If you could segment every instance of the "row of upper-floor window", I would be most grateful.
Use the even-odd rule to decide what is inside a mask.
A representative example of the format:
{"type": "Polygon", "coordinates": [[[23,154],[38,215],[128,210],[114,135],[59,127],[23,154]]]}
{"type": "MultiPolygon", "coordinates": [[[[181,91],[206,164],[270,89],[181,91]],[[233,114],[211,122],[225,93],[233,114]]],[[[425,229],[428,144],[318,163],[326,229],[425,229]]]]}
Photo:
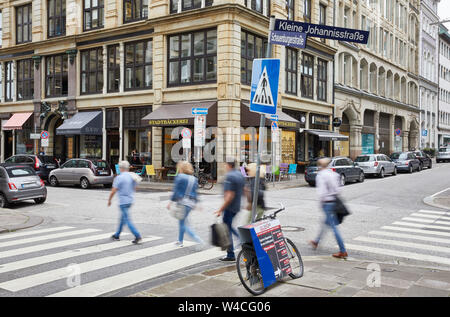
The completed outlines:
{"type": "Polygon", "coordinates": [[[442,101],[450,104],[450,91],[447,90],[442,88],[439,88],[439,99],[442,101]]]}
{"type": "Polygon", "coordinates": [[[449,125],[450,127],[450,114],[449,112],[439,111],[439,123],[445,125],[449,125]]]}
{"type": "Polygon", "coordinates": [[[444,65],[439,65],[439,74],[440,78],[447,80],[445,81],[450,81],[450,69],[443,66],[444,65]]]}
{"type": "Polygon", "coordinates": [[[438,42],[440,43],[439,50],[440,54],[448,59],[450,59],[450,45],[443,41],[438,42]]]}

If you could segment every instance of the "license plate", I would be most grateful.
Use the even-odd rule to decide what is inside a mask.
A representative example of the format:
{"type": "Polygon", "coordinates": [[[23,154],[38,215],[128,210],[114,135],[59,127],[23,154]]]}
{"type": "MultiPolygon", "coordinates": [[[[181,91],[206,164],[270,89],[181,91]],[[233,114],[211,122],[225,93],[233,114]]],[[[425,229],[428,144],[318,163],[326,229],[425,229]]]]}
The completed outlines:
{"type": "Polygon", "coordinates": [[[29,188],[35,186],[35,184],[33,183],[25,183],[27,184],[22,184],[22,188],[29,188]]]}
{"type": "Polygon", "coordinates": [[[52,169],[56,168],[55,167],[55,165],[47,165],[47,168],[52,169]]]}
{"type": "Polygon", "coordinates": [[[108,175],[108,172],[106,171],[99,171],[99,174],[102,175],[108,175]]]}

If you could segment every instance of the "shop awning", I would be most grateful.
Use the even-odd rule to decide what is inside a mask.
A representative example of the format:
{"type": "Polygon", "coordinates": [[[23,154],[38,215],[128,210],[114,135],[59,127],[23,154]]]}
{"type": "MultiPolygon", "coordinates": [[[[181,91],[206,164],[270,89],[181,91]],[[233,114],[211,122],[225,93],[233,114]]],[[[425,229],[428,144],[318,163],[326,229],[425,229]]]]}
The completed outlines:
{"type": "Polygon", "coordinates": [[[349,137],[345,135],[340,134],[336,132],[331,131],[319,130],[304,130],[304,132],[318,136],[320,141],[348,141],[349,137]]]}
{"type": "Polygon", "coordinates": [[[96,111],[94,112],[79,112],[75,114],[72,118],[66,119],[62,125],[56,129],[56,135],[102,135],[103,116],[101,111],[96,111]]]}
{"type": "Polygon", "coordinates": [[[22,127],[26,121],[30,118],[33,113],[34,112],[29,112],[25,113],[16,113],[12,115],[12,116],[6,123],[2,128],[4,130],[11,130],[22,129],[22,127]]]}
{"type": "MultiPolygon", "coordinates": [[[[249,106],[249,102],[241,102],[241,126],[246,127],[255,126],[253,127],[258,127],[260,122],[260,114],[250,111],[249,106]]],[[[301,123],[287,114],[283,112],[278,111],[277,116],[278,114],[278,126],[283,129],[283,128],[292,129],[299,129],[301,123]]],[[[271,127],[271,122],[269,116],[266,116],[266,120],[265,125],[271,127]]]]}
{"type": "Polygon", "coordinates": [[[206,119],[206,126],[217,126],[217,101],[211,101],[209,102],[191,102],[172,104],[164,104],[141,119],[144,126],[157,126],[161,127],[166,126],[183,126],[194,125],[194,116],[192,113],[192,108],[208,108],[208,113],[206,119]]]}

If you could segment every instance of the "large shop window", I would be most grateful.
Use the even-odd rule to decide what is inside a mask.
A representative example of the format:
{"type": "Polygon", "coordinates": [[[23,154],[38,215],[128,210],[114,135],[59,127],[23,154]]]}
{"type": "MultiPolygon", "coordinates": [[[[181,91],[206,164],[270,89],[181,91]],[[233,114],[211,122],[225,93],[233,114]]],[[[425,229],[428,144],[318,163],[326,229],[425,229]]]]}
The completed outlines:
{"type": "Polygon", "coordinates": [[[16,43],[19,44],[33,41],[32,40],[32,3],[22,6],[16,8],[16,43]]]}
{"type": "Polygon", "coordinates": [[[176,86],[196,83],[197,84],[203,83],[216,82],[217,78],[217,33],[216,29],[208,30],[171,36],[169,38],[169,61],[168,86],[176,86]]]}
{"type": "Polygon", "coordinates": [[[327,101],[327,65],[328,65],[327,61],[322,60],[318,58],[317,67],[317,99],[323,101],[327,101]]]}
{"type": "Polygon", "coordinates": [[[80,135],[80,158],[102,158],[102,136],[100,135],[80,135]]]}
{"type": "Polygon", "coordinates": [[[68,54],[63,54],[59,55],[50,56],[46,57],[46,97],[56,97],[67,96],[68,92],[68,54]]]}
{"type": "Polygon", "coordinates": [[[302,97],[313,99],[313,85],[314,77],[313,73],[314,57],[310,55],[303,53],[301,77],[301,91],[302,97]]]}
{"type": "Polygon", "coordinates": [[[129,43],[125,43],[125,90],[135,90],[152,88],[152,65],[153,51],[152,40],[129,43]]]}
{"type": "Polygon", "coordinates": [[[245,31],[241,31],[241,84],[251,85],[252,69],[253,58],[262,58],[266,52],[267,44],[267,39],[264,38],[245,31]]]}
{"type": "Polygon", "coordinates": [[[120,88],[120,60],[119,45],[108,46],[108,58],[107,56],[108,61],[107,65],[108,77],[108,86],[107,88],[108,92],[118,92],[120,88]]]}
{"type": "Polygon", "coordinates": [[[286,48],[286,70],[285,68],[286,76],[286,93],[297,95],[297,81],[298,71],[297,73],[298,65],[298,52],[296,49],[286,48]]]}
{"type": "Polygon", "coordinates": [[[103,87],[103,47],[86,50],[81,52],[81,94],[102,93],[103,87]]]}
{"type": "Polygon", "coordinates": [[[104,24],[104,0],[84,0],[84,8],[83,6],[84,13],[83,26],[85,31],[94,29],[103,28],[104,24]]]}
{"type": "MultiPolygon", "coordinates": [[[[172,139],[172,134],[176,128],[164,128],[163,131],[164,141],[163,160],[164,158],[163,166],[166,167],[174,167],[176,164],[174,160],[172,158],[172,150],[176,143],[179,142],[179,138],[172,139]]],[[[177,137],[180,137],[179,133],[177,137]]]]}
{"type": "Polygon", "coordinates": [[[10,61],[5,63],[5,101],[12,101],[15,88],[14,89],[13,70],[13,63],[14,62],[10,61]]]}
{"type": "Polygon", "coordinates": [[[30,58],[25,60],[21,60],[17,61],[17,100],[28,100],[33,99],[34,91],[34,77],[33,62],[30,58]]]}
{"type": "Polygon", "coordinates": [[[148,15],[148,0],[124,0],[124,23],[132,22],[147,19],[148,15]]]}
{"type": "Polygon", "coordinates": [[[66,31],[66,0],[48,0],[48,10],[47,14],[48,18],[48,37],[52,37],[61,36],[65,35],[66,31]]]}

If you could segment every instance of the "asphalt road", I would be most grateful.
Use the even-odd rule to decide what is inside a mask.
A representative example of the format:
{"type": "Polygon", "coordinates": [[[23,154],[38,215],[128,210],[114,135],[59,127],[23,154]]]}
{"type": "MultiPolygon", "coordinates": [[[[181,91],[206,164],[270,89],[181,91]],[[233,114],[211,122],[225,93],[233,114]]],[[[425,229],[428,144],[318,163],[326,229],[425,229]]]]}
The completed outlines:
{"type": "MultiPolygon", "coordinates": [[[[51,230],[35,233],[25,230],[16,234],[0,235],[0,296],[40,296],[55,295],[117,296],[128,295],[176,278],[180,275],[219,265],[217,259],[222,253],[208,246],[189,246],[182,248],[169,247],[177,240],[177,221],[169,216],[166,207],[171,193],[165,192],[138,192],[131,211],[133,220],[143,236],[149,238],[142,246],[131,245],[131,235],[124,236],[120,245],[112,245],[107,238],[116,228],[119,213],[116,200],[112,207],[106,207],[109,191],[101,188],[87,190],[71,187],[48,188],[48,198],[45,204],[22,203],[12,208],[16,212],[45,217],[43,224],[30,230],[51,230]],[[75,275],[78,269],[81,273],[80,282],[82,287],[71,293],[70,286],[77,282],[75,275]],[[158,249],[158,245],[165,245],[162,249],[158,249]],[[188,266],[190,270],[185,270],[183,265],[188,266]]],[[[342,195],[352,213],[340,227],[351,258],[450,268],[450,214],[424,204],[423,198],[450,187],[450,164],[435,164],[432,169],[417,173],[368,179],[363,183],[349,184],[342,188],[342,195]]],[[[328,233],[317,251],[311,251],[307,242],[316,236],[323,216],[318,203],[315,188],[301,187],[276,191],[267,191],[266,195],[267,205],[275,208],[279,202],[287,207],[279,216],[285,235],[295,241],[303,256],[316,255],[328,255],[338,250],[332,233],[328,233]]],[[[203,195],[198,209],[192,212],[190,219],[192,227],[205,241],[209,241],[210,225],[217,220],[213,213],[222,201],[221,195],[203,195]]],[[[249,213],[243,210],[235,221],[236,226],[244,224],[249,213]]]]}

